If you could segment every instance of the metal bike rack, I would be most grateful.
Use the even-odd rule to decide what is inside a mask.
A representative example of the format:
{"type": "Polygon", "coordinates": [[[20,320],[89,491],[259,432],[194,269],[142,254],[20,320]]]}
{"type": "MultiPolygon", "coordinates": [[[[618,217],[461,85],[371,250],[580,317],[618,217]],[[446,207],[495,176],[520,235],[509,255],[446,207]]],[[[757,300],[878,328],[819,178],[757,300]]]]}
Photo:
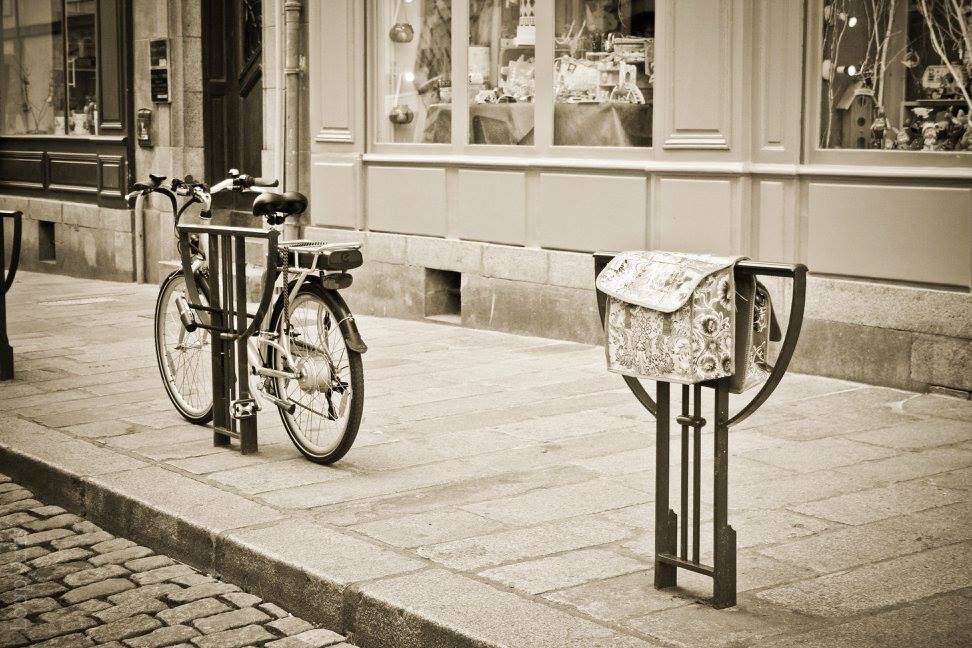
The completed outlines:
{"type": "Polygon", "coordinates": [[[189,306],[195,314],[196,326],[211,331],[212,357],[214,446],[229,445],[231,437],[239,439],[241,454],[257,453],[257,405],[250,391],[247,341],[259,328],[269,308],[277,275],[279,231],[205,224],[179,223],[177,227],[183,273],[186,279],[189,306]],[[263,283],[261,299],[255,314],[247,311],[246,239],[265,240],[267,245],[266,270],[263,283]],[[208,236],[209,276],[204,285],[197,286],[193,276],[189,251],[189,236],[194,234],[208,236]]]}
{"type": "Polygon", "coordinates": [[[2,280],[0,287],[0,380],[14,380],[14,360],[13,351],[8,338],[6,314],[6,294],[10,289],[15,278],[19,263],[22,235],[22,212],[16,211],[0,211],[0,269],[2,280]],[[6,223],[9,219],[13,222],[13,229],[9,270],[5,259],[6,247],[6,223]]]}
{"type": "MultiPolygon", "coordinates": [[[[676,586],[678,567],[712,577],[714,582],[713,603],[717,609],[736,605],[736,531],[728,524],[728,430],[754,413],[777,388],[791,361],[799,336],[804,314],[807,267],[801,264],[791,265],[742,261],[735,265],[736,274],[788,278],[792,280],[792,296],[786,333],[777,360],[766,381],[749,403],[733,416],[729,415],[729,377],[693,385],[681,385],[681,414],[675,418],[681,429],[680,516],[669,507],[670,383],[658,381],[654,400],[638,378],[622,376],[631,392],[656,420],[655,543],[654,587],[660,589],[676,586]],[[714,537],[713,566],[700,562],[700,542],[701,432],[707,421],[702,416],[702,387],[713,389],[714,395],[714,491],[713,513],[714,537]],[[692,469],[691,553],[689,549],[689,428],[692,428],[692,469]]],[[[595,279],[616,254],[599,252],[594,254],[595,279]]],[[[607,295],[596,289],[597,306],[603,327],[607,295]]]]}

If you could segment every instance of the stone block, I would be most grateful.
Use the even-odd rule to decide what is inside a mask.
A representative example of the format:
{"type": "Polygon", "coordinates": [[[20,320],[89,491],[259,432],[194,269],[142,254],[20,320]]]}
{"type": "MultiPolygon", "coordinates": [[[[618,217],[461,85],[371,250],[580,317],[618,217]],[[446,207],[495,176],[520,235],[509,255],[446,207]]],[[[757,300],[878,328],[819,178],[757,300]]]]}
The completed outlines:
{"type": "Polygon", "coordinates": [[[203,80],[201,45],[201,38],[193,37],[185,37],[180,40],[182,47],[182,70],[183,86],[185,91],[202,91],[202,78],[203,80]]]}
{"type": "Polygon", "coordinates": [[[590,288],[580,289],[549,285],[534,287],[541,292],[541,300],[537,324],[537,334],[542,337],[581,342],[589,344],[599,344],[603,342],[604,336],[603,329],[599,318],[594,290],[590,288]]]}
{"type": "MultiPolygon", "coordinates": [[[[929,335],[917,335],[914,341],[911,357],[911,378],[916,382],[962,390],[967,392],[972,390],[972,340],[965,338],[951,338],[929,335]]],[[[965,322],[970,321],[969,312],[968,297],[966,295],[965,322]]]]}
{"type": "Polygon", "coordinates": [[[595,275],[593,258],[590,254],[558,251],[548,251],[548,268],[547,283],[557,286],[593,291],[595,275]]]}
{"type": "Polygon", "coordinates": [[[540,335],[542,286],[522,281],[512,281],[482,277],[478,275],[463,275],[462,280],[462,322],[464,326],[528,335],[540,335]]]}
{"type": "Polygon", "coordinates": [[[62,222],[62,208],[63,204],[62,201],[42,199],[30,199],[26,211],[24,212],[25,218],[51,222],[62,222]]]}
{"type": "Polygon", "coordinates": [[[411,319],[419,319],[425,316],[425,270],[419,267],[368,261],[363,266],[354,271],[354,282],[350,289],[342,292],[354,313],[411,319]]]}
{"type": "Polygon", "coordinates": [[[250,625],[242,628],[238,628],[196,638],[192,640],[198,648],[240,648],[244,646],[261,644],[276,638],[262,627],[257,625],[250,625]]]}
{"type": "Polygon", "coordinates": [[[406,247],[407,264],[442,270],[456,271],[466,273],[477,273],[481,271],[483,245],[479,243],[431,237],[410,236],[404,237],[407,242],[406,247]]]}
{"type": "Polygon", "coordinates": [[[122,578],[111,578],[102,581],[82,586],[71,590],[62,595],[62,601],[69,605],[96,598],[102,598],[131,589],[136,586],[129,581],[122,578]]]}
{"type": "Polygon", "coordinates": [[[911,377],[911,350],[914,334],[902,331],[813,319],[805,319],[790,370],[800,372],[864,382],[876,382],[883,385],[907,389],[914,389],[923,387],[911,377]]]}
{"type": "Polygon", "coordinates": [[[135,540],[150,543],[176,558],[207,569],[211,564],[214,537],[227,529],[278,520],[281,514],[269,508],[161,468],[151,467],[91,479],[85,491],[85,508],[89,518],[135,540]]]}
{"type": "Polygon", "coordinates": [[[830,617],[841,617],[917,600],[966,587],[972,578],[972,549],[966,544],[957,544],[868,565],[762,591],[757,597],[806,614],[830,617]]]}
{"type": "Polygon", "coordinates": [[[809,277],[808,282],[806,312],[807,318],[950,337],[972,338],[972,320],[969,316],[969,295],[965,293],[891,284],[818,277],[809,277]]]}
{"type": "Polygon", "coordinates": [[[77,203],[70,203],[64,202],[62,210],[62,219],[65,224],[88,228],[100,228],[102,224],[101,217],[101,210],[97,205],[93,205],[77,203]]]}
{"type": "Polygon", "coordinates": [[[29,199],[17,196],[0,194],[0,210],[9,211],[19,211],[25,214],[29,211],[29,199]]]}
{"type": "Polygon", "coordinates": [[[4,421],[4,434],[0,441],[0,470],[15,478],[21,483],[31,485],[46,501],[55,502],[73,510],[82,510],[83,490],[79,483],[82,476],[134,468],[145,464],[128,457],[71,437],[25,420],[12,418],[4,421]]]}
{"type": "Polygon", "coordinates": [[[554,608],[441,569],[432,569],[409,575],[368,583],[361,586],[359,603],[353,610],[354,643],[367,646],[374,645],[414,648],[427,645],[450,646],[512,645],[533,648],[544,646],[565,646],[647,648],[650,644],[632,636],[568,614],[554,608]]]}
{"type": "Polygon", "coordinates": [[[288,520],[263,528],[228,532],[220,537],[216,550],[216,565],[220,574],[304,617],[310,617],[332,627],[340,627],[342,623],[344,590],[350,584],[419,569],[424,563],[403,556],[360,539],[305,520],[288,520]],[[323,553],[317,548],[327,546],[328,551],[323,553]]]}
{"type": "Polygon", "coordinates": [[[133,232],[134,210],[128,209],[112,209],[103,207],[101,210],[101,221],[100,228],[114,231],[131,233],[133,232]]]}
{"type": "MultiPolygon", "coordinates": [[[[183,121],[184,125],[184,141],[191,142],[203,142],[203,92],[190,91],[184,93],[183,101],[184,101],[183,121]]],[[[198,8],[199,0],[194,0],[198,8]]]]}
{"type": "Polygon", "coordinates": [[[331,646],[335,648],[349,647],[350,644],[343,643],[344,637],[332,631],[325,629],[309,629],[298,634],[274,641],[265,644],[266,648],[323,648],[331,646]]]}
{"type": "Polygon", "coordinates": [[[196,619],[210,616],[230,611],[230,607],[224,603],[212,597],[208,597],[189,602],[160,612],[157,617],[169,625],[184,624],[196,619]]]}
{"type": "Polygon", "coordinates": [[[501,566],[480,572],[480,576],[530,594],[540,594],[547,591],[572,587],[596,580],[600,581],[608,578],[651,569],[651,564],[602,549],[587,549],[544,558],[501,566]]]}
{"type": "Polygon", "coordinates": [[[534,283],[546,283],[548,274],[548,253],[543,250],[510,246],[496,245],[484,245],[482,253],[483,275],[487,277],[534,283]]]}
{"type": "Polygon", "coordinates": [[[205,634],[210,634],[251,624],[261,624],[270,620],[269,616],[256,608],[248,607],[225,612],[192,621],[192,625],[205,634]]]}

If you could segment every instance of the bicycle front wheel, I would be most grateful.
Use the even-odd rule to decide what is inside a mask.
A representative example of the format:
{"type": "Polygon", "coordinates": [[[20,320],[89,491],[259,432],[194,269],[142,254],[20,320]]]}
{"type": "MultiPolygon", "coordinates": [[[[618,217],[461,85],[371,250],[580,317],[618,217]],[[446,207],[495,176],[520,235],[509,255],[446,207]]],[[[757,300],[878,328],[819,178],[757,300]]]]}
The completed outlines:
{"type": "Polygon", "coordinates": [[[180,295],[187,297],[185,277],[181,271],[174,271],[163,281],[157,301],[155,313],[155,346],[157,361],[166,391],[173,404],[183,417],[194,424],[206,424],[213,419],[211,344],[209,332],[201,328],[188,332],[181,321],[176,303],[176,297],[180,295]]]}
{"type": "Polygon", "coordinates": [[[281,345],[289,349],[290,357],[270,346],[269,365],[273,370],[296,377],[288,378],[278,375],[273,379],[275,395],[294,404],[292,412],[280,405],[280,413],[286,431],[300,452],[312,461],[328,465],[342,458],[353,444],[361,420],[364,392],[362,364],[360,354],[348,348],[340,329],[336,315],[326,290],[318,284],[309,283],[304,285],[290,302],[286,317],[283,311],[283,294],[275,306],[271,323],[281,345]]]}

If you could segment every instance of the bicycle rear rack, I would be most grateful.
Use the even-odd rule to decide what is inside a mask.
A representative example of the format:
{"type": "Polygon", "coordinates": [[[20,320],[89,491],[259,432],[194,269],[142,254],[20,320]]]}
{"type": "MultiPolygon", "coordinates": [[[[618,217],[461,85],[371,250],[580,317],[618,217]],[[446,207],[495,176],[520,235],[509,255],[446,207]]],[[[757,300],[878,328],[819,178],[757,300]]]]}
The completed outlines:
{"type": "Polygon", "coordinates": [[[231,437],[239,439],[241,453],[250,454],[258,451],[256,403],[250,391],[249,374],[248,339],[258,331],[270,306],[277,274],[279,231],[206,224],[180,223],[177,227],[182,268],[186,281],[189,305],[195,316],[195,325],[211,332],[212,363],[214,446],[229,446],[231,437]],[[246,239],[265,240],[267,247],[266,270],[257,311],[251,314],[247,311],[246,239]],[[205,234],[208,238],[209,275],[207,280],[197,287],[192,268],[188,237],[193,234],[205,234]]]}
{"type": "Polygon", "coordinates": [[[6,294],[10,289],[15,278],[19,263],[22,235],[22,213],[18,211],[0,211],[0,273],[2,273],[2,285],[0,285],[0,380],[14,380],[14,360],[13,351],[8,338],[6,314],[6,294]],[[13,224],[9,270],[5,260],[6,248],[6,237],[5,224],[7,220],[11,220],[13,224]]]}
{"type": "MultiPolygon", "coordinates": [[[[670,382],[656,381],[656,399],[652,398],[638,378],[621,376],[635,397],[656,420],[655,513],[655,550],[654,585],[657,590],[677,585],[677,569],[681,568],[711,577],[714,581],[713,604],[717,609],[736,605],[736,531],[728,524],[728,431],[731,426],[740,423],[754,413],[777,388],[791,361],[799,336],[804,314],[807,267],[801,264],[790,265],[741,261],[734,266],[738,274],[790,278],[793,283],[787,330],[776,361],[766,381],[753,398],[734,417],[729,415],[729,377],[692,385],[681,385],[681,414],[675,418],[681,429],[680,496],[680,517],[669,507],[670,431],[670,382]],[[701,431],[706,424],[701,408],[703,386],[714,390],[714,459],[713,520],[714,529],[713,566],[702,563],[700,557],[701,504],[701,431]],[[692,545],[689,553],[689,432],[692,428],[692,545]]],[[[599,252],[594,254],[595,279],[616,254],[599,252]]],[[[607,295],[596,289],[598,311],[603,327],[607,295]]]]}

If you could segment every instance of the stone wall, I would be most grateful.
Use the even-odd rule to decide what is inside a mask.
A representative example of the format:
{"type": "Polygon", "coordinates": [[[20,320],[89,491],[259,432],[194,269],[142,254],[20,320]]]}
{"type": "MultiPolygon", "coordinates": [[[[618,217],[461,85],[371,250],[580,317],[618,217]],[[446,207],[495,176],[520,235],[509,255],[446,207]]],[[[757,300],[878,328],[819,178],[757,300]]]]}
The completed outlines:
{"type": "MultiPolygon", "coordinates": [[[[346,295],[353,312],[411,319],[431,317],[471,327],[597,344],[603,341],[593,289],[593,261],[589,254],[546,250],[407,235],[309,227],[303,233],[308,239],[362,242],[366,265],[353,271],[355,280],[346,295]],[[448,319],[436,315],[437,276],[426,269],[460,273],[461,313],[448,319]]],[[[972,303],[966,293],[880,284],[871,282],[810,277],[806,315],[792,370],[918,391],[944,387],[966,396],[972,389],[972,303]]],[[[786,322],[789,291],[771,284],[783,326],[786,322]]]]}
{"type": "Polygon", "coordinates": [[[23,212],[22,251],[19,268],[25,270],[65,274],[75,276],[120,281],[132,281],[134,277],[134,261],[133,219],[131,210],[103,208],[96,205],[0,195],[0,209],[23,212]],[[53,259],[48,245],[42,245],[41,239],[53,235],[53,259]],[[42,248],[48,253],[44,259],[42,248]],[[48,228],[42,234],[42,227],[48,228]]]}

